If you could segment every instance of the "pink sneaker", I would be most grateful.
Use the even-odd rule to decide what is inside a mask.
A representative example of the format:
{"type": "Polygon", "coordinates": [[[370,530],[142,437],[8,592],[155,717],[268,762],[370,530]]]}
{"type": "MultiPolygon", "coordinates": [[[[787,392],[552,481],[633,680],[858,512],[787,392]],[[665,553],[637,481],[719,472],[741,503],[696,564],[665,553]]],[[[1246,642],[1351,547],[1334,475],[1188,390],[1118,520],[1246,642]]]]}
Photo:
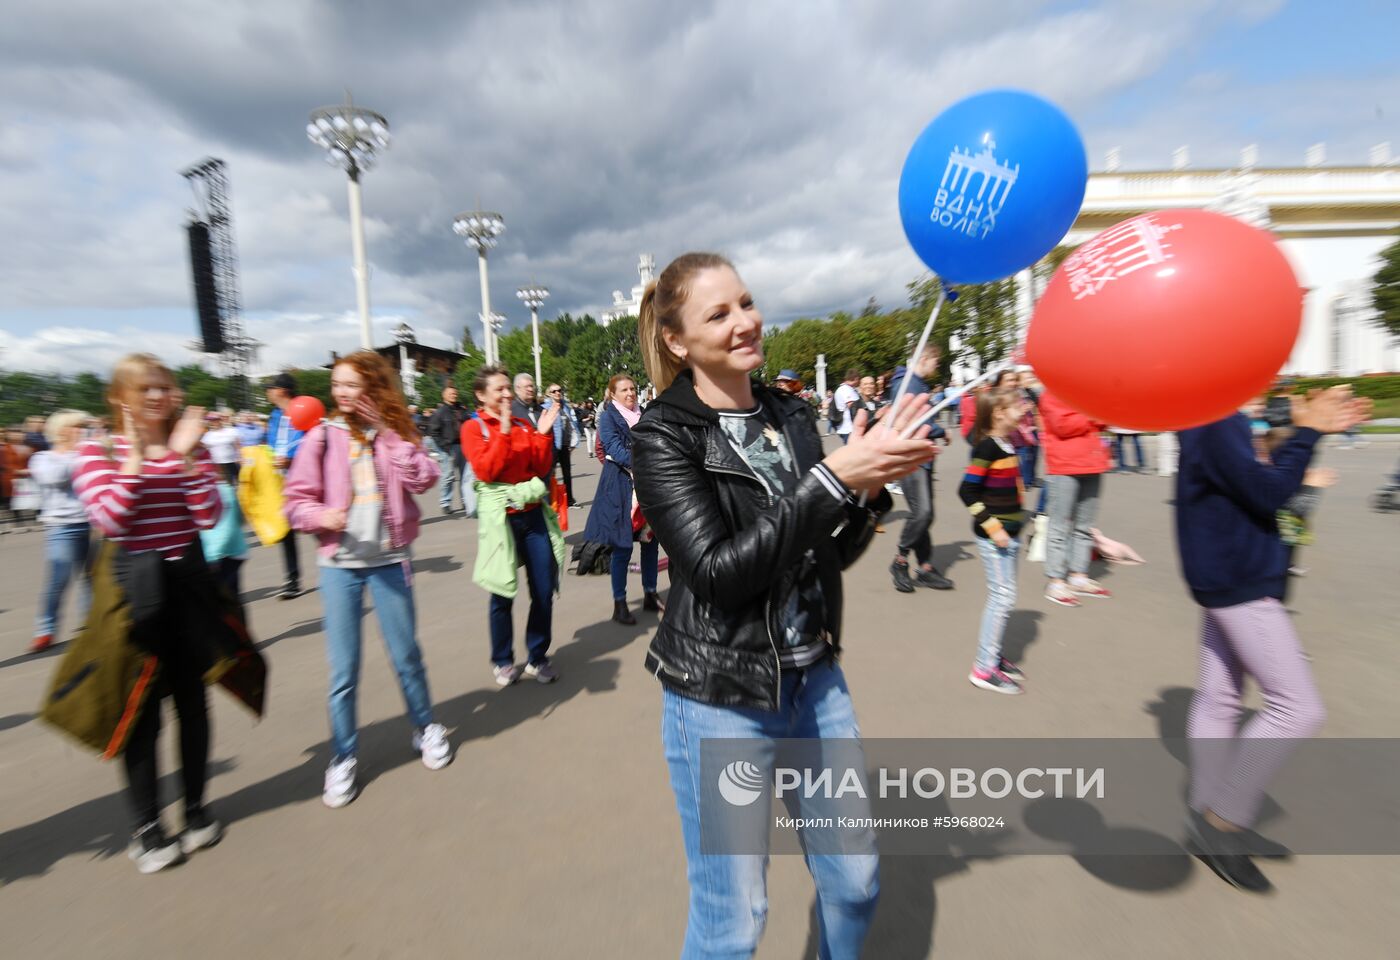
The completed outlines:
{"type": "Polygon", "coordinates": [[[1045,594],[1046,599],[1059,605],[1072,608],[1082,606],[1081,602],[1067,585],[1053,583],[1048,585],[1045,594]]]}
{"type": "Polygon", "coordinates": [[[1069,590],[1079,596],[1107,599],[1112,597],[1112,593],[1093,579],[1086,578],[1082,580],[1071,579],[1068,583],[1069,590]]]}
{"type": "Polygon", "coordinates": [[[1020,695],[1023,691],[1021,685],[1014,679],[998,669],[986,670],[974,668],[969,675],[969,680],[973,685],[985,690],[1006,695],[1020,695]]]}

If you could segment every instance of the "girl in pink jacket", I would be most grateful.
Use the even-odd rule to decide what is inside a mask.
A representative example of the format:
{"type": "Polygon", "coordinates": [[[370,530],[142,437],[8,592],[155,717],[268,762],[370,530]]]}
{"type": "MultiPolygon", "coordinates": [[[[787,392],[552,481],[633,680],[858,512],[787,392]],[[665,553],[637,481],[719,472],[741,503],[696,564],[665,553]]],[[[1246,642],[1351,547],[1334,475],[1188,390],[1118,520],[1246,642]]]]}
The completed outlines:
{"type": "Polygon", "coordinates": [[[361,654],[361,613],[364,590],[368,590],[413,723],[412,748],[430,770],[445,768],[452,756],[444,726],[433,721],[426,674],[416,636],[416,613],[411,581],[411,544],[417,535],[419,510],[411,495],[425,492],[439,480],[440,469],[422,447],[386,361],[371,351],[361,351],[338,360],[332,372],[331,391],[336,410],[326,422],[308,432],[293,461],[284,490],[286,516],[295,529],[316,535],[330,675],[329,704],[333,752],[324,780],[323,802],[334,809],[350,803],[358,793],[356,700],[361,654]]]}

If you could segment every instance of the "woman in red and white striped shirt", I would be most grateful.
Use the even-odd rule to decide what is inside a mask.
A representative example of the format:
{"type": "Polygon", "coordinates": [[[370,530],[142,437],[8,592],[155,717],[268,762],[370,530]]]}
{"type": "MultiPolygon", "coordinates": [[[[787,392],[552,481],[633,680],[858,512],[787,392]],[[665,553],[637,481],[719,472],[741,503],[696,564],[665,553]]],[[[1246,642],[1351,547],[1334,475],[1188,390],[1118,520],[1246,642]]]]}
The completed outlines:
{"type": "Polygon", "coordinates": [[[73,484],[90,520],[117,546],[112,559],[117,581],[127,595],[132,643],[155,655],[160,666],[160,684],[135,721],[123,755],[135,828],[127,851],[143,874],[159,870],[220,839],[223,828],[202,807],[210,739],[200,646],[211,614],[195,599],[209,594],[200,588],[210,575],[202,555],[197,531],[214,527],[223,508],[216,486],[216,469],[201,444],[204,410],[192,406],[181,413],[179,389],[170,370],[151,354],[132,354],[120,360],[114,371],[107,398],[121,431],[104,442],[90,441],[80,445],[73,484]],[[167,693],[173,698],[179,716],[182,774],[185,791],[185,829],[176,840],[166,838],[158,814],[156,746],[160,723],[160,702],[167,693]]]}

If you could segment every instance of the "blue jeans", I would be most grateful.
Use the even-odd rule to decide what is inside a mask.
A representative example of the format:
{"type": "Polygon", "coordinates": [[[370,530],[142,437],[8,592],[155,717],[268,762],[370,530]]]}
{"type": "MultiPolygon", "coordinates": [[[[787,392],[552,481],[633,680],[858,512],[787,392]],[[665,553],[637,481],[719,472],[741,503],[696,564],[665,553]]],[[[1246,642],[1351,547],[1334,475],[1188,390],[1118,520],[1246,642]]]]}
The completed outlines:
{"type": "MultiPolygon", "coordinates": [[[[610,569],[613,594],[615,601],[625,601],[627,596],[627,581],[633,549],[631,544],[623,551],[616,547],[612,548],[610,569]]],[[[657,593],[659,543],[654,539],[649,542],[641,541],[640,565],[644,593],[657,593]]]]}
{"type": "Polygon", "coordinates": [[[1097,474],[1078,475],[1048,475],[1045,479],[1045,490],[1049,496],[1044,509],[1048,519],[1047,531],[1048,535],[1045,573],[1048,580],[1064,580],[1068,574],[1088,575],[1093,547],[1093,530],[1095,526],[1102,483],[1101,476],[1097,474]]]}
{"type": "Polygon", "coordinates": [[[67,588],[76,571],[79,575],[79,587],[80,619],[85,618],[91,602],[91,586],[88,567],[90,529],[87,523],[45,525],[46,579],[35,627],[35,636],[57,636],[62,601],[67,588]]]}
{"type": "Polygon", "coordinates": [[[1030,489],[1036,478],[1036,471],[1039,447],[1032,444],[1018,448],[1017,453],[1020,471],[1023,485],[1026,489],[1030,489]]]}
{"type": "Polygon", "coordinates": [[[983,670],[995,669],[999,663],[1007,619],[1016,602],[1017,592],[1017,560],[1020,549],[1020,541],[1013,539],[1007,548],[999,548],[990,539],[977,537],[977,545],[987,579],[987,597],[979,631],[976,667],[983,670]]]}
{"type": "MultiPolygon", "coordinates": [[[[536,665],[547,662],[551,642],[553,594],[558,574],[548,530],[542,508],[507,516],[513,532],[519,561],[525,567],[530,599],[530,607],[526,628],[526,644],[529,664],[536,665]]],[[[492,663],[497,666],[509,666],[514,662],[512,608],[514,599],[491,594],[489,606],[489,620],[492,663]]]]}
{"type": "Polygon", "coordinates": [[[1144,465],[1140,434],[1115,434],[1114,445],[1115,458],[1117,462],[1117,469],[1125,471],[1129,469],[1140,471],[1144,465]],[[1132,468],[1128,467],[1125,456],[1126,448],[1129,443],[1134,451],[1136,462],[1132,468]]]}
{"type": "MultiPolygon", "coordinates": [[[[690,893],[688,923],[681,960],[751,957],[763,933],[767,914],[766,855],[722,855],[702,853],[699,810],[702,739],[728,738],[859,738],[859,731],[843,673],[834,660],[827,660],[810,668],[784,672],[778,712],[749,708],[712,706],[663,689],[662,739],[681,822],[690,893]]],[[[878,860],[872,830],[867,853],[839,855],[810,854],[805,858],[817,891],[821,958],[857,958],[868,932],[878,896],[878,860]]]]}
{"type": "Polygon", "coordinates": [[[424,727],[433,722],[426,674],[416,636],[416,617],[413,593],[401,563],[365,568],[321,567],[320,579],[330,680],[328,704],[335,760],[356,756],[357,747],[356,694],[362,654],[361,627],[364,589],[368,586],[385,644],[398,677],[409,714],[415,727],[424,727]]]}
{"type": "MultiPolygon", "coordinates": [[[[440,506],[444,512],[452,505],[452,491],[455,482],[459,489],[464,512],[470,516],[475,516],[477,512],[476,493],[474,487],[474,477],[470,464],[464,457],[459,460],[452,452],[444,452],[441,459],[440,506]]],[[[459,452],[461,448],[453,448],[459,452]]]]}

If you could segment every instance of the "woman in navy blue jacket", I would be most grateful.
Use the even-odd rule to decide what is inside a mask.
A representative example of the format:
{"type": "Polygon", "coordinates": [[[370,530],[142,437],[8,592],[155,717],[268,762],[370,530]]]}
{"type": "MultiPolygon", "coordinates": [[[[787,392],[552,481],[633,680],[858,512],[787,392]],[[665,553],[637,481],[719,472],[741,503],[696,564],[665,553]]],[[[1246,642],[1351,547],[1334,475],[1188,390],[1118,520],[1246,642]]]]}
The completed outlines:
{"type": "MultiPolygon", "coordinates": [[[[627,576],[633,550],[634,534],[632,520],[633,497],[631,428],[641,416],[635,381],[625,374],[617,374],[609,381],[608,394],[609,399],[597,415],[598,434],[605,456],[602,473],[585,529],[585,540],[611,546],[611,576],[614,600],[613,620],[628,625],[637,623],[627,604],[627,576]]],[[[643,610],[658,611],[663,610],[657,591],[658,569],[658,545],[647,527],[641,535],[641,570],[644,593],[643,610]]]]}
{"type": "Polygon", "coordinates": [[[1335,388],[1292,401],[1293,436],[1274,452],[1268,465],[1257,461],[1248,417],[1242,413],[1180,433],[1180,465],[1176,486],[1176,528],[1182,571],[1195,601],[1202,609],[1197,685],[1186,724],[1192,762],[1188,834],[1197,855],[1232,886],[1251,892],[1267,892],[1272,886],[1251,858],[1278,849],[1252,831],[1270,783],[1297,741],[1317,734],[1326,716],[1312,670],[1282,600],[1288,573],[1287,550],[1278,533],[1277,514],[1300,489],[1321,434],[1344,432],[1370,417],[1371,401],[1354,399],[1346,386],[1335,388]],[[1245,676],[1252,676],[1263,694],[1264,708],[1246,721],[1243,695],[1245,676]]]}

